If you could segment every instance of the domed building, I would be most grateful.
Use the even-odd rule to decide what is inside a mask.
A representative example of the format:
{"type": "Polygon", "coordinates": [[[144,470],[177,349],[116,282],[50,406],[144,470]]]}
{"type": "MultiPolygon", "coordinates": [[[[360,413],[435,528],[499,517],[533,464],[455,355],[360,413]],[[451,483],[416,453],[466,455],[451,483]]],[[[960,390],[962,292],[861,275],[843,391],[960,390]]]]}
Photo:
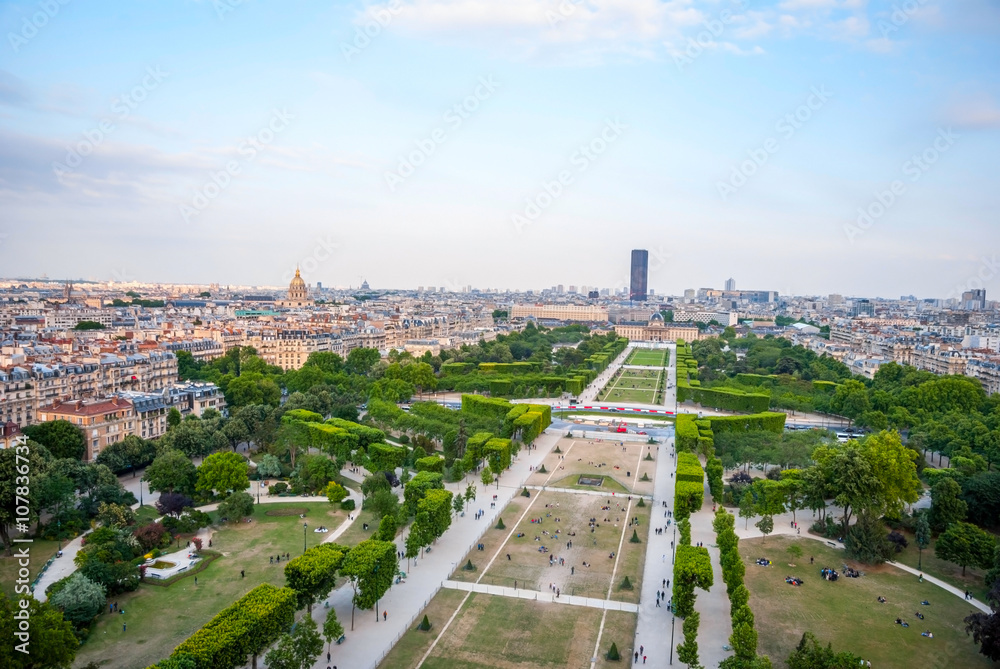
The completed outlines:
{"type": "Polygon", "coordinates": [[[309,291],[306,283],[301,276],[299,268],[297,266],[295,275],[291,281],[289,287],[286,300],[282,300],[278,302],[278,306],[289,308],[301,308],[313,305],[313,301],[309,296],[309,291]]]}

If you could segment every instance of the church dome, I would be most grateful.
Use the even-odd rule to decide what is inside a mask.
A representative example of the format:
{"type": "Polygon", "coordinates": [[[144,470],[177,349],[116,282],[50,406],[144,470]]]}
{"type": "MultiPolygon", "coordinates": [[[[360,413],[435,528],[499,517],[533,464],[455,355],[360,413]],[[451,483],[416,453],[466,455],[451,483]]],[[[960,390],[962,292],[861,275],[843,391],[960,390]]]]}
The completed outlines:
{"type": "Polygon", "coordinates": [[[288,294],[289,300],[305,300],[307,297],[307,287],[305,282],[300,275],[300,270],[296,268],[295,276],[290,282],[288,294]]]}
{"type": "Polygon", "coordinates": [[[664,323],[664,318],[660,312],[655,312],[650,316],[649,321],[651,323],[664,323]]]}

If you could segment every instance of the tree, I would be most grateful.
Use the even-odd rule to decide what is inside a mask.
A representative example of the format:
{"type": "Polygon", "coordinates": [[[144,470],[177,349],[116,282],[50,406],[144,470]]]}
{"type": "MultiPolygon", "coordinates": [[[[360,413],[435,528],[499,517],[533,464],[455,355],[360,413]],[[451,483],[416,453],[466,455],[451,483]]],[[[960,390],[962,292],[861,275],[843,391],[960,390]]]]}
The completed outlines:
{"type": "Polygon", "coordinates": [[[83,576],[79,571],[71,575],[63,587],[51,597],[52,605],[62,610],[64,618],[79,628],[85,627],[98,615],[103,611],[106,596],[105,588],[83,576]]]}
{"type": "Polygon", "coordinates": [[[81,461],[86,453],[86,439],[82,431],[76,426],[65,420],[56,420],[23,427],[23,433],[32,440],[46,447],[55,459],[66,458],[81,461]]]}
{"type": "Polygon", "coordinates": [[[981,612],[972,614],[964,619],[967,634],[971,634],[975,642],[980,645],[980,653],[996,662],[1000,662],[1000,585],[994,585],[987,597],[992,613],[988,614],[981,612]]]}
{"type": "Polygon", "coordinates": [[[922,551],[929,546],[931,539],[931,531],[928,519],[926,513],[920,513],[915,528],[915,538],[918,548],[918,569],[922,569],[922,551]]]}
{"type": "Polygon", "coordinates": [[[331,504],[339,503],[348,497],[348,491],[341,485],[334,481],[330,481],[325,488],[324,493],[331,504]]]}
{"type": "Polygon", "coordinates": [[[249,485],[247,462],[240,454],[228,452],[210,454],[197,469],[197,476],[196,489],[200,491],[237,492],[246,490],[249,485]]]}
{"type": "Polygon", "coordinates": [[[739,516],[745,519],[745,529],[748,529],[748,525],[749,519],[755,516],[753,492],[747,489],[740,501],[739,508],[739,516]]]}
{"type": "Polygon", "coordinates": [[[345,366],[345,370],[350,374],[356,374],[366,376],[371,375],[372,371],[375,366],[381,359],[381,355],[377,349],[367,348],[358,348],[350,350],[345,366]]]}
{"type": "Polygon", "coordinates": [[[337,571],[342,564],[346,548],[332,543],[324,543],[305,551],[302,555],[289,561],[284,570],[287,586],[297,592],[300,606],[307,606],[310,613],[312,605],[317,599],[325,596],[334,588],[337,571]]]}
{"type": "Polygon", "coordinates": [[[0,450],[0,538],[7,549],[8,555],[12,554],[12,544],[9,534],[11,526],[16,527],[22,517],[27,517],[29,523],[36,518],[39,509],[40,495],[38,490],[31,486],[26,496],[23,488],[29,480],[25,474],[37,475],[44,473],[46,469],[45,463],[41,456],[37,445],[30,441],[26,444],[0,450]]]}
{"type": "Polygon", "coordinates": [[[384,515],[380,521],[378,528],[373,538],[383,541],[394,541],[398,528],[397,515],[384,515]]]}
{"type": "Polygon", "coordinates": [[[984,569],[989,569],[992,565],[996,545],[996,541],[991,534],[969,523],[959,521],[953,524],[942,534],[938,538],[935,548],[935,556],[962,566],[962,575],[965,576],[966,567],[970,565],[984,569]]]}
{"type": "Polygon", "coordinates": [[[148,484],[150,491],[169,492],[176,492],[184,494],[189,494],[194,492],[197,479],[197,468],[188,456],[177,450],[169,449],[157,456],[144,472],[143,478],[148,484]]]}
{"type": "Polygon", "coordinates": [[[27,598],[28,606],[25,610],[10,600],[5,593],[0,593],[0,634],[6,641],[0,645],[0,665],[6,669],[69,669],[75,658],[79,643],[70,624],[59,610],[50,603],[42,603],[32,597],[27,598]],[[19,620],[15,619],[15,612],[26,611],[30,624],[30,632],[19,631],[19,620]]]}
{"type": "Polygon", "coordinates": [[[280,461],[275,455],[269,454],[265,454],[261,459],[257,467],[257,472],[261,477],[270,478],[280,477],[282,472],[280,461]]]}
{"type": "Polygon", "coordinates": [[[371,510],[377,517],[383,517],[387,515],[397,516],[399,512],[400,508],[399,498],[389,489],[382,489],[375,492],[374,495],[364,501],[364,508],[371,510]]]}
{"type": "Polygon", "coordinates": [[[354,611],[356,607],[365,610],[375,607],[378,616],[377,605],[378,601],[389,589],[398,570],[398,561],[395,543],[369,539],[358,544],[348,551],[341,568],[341,574],[349,579],[354,590],[352,601],[352,630],[354,621],[354,611]]]}
{"type": "Polygon", "coordinates": [[[328,614],[323,626],[323,635],[328,645],[337,640],[344,635],[344,628],[339,622],[335,610],[332,608],[328,610],[328,614]]]}
{"type": "Polygon", "coordinates": [[[961,487],[954,479],[946,477],[934,484],[931,491],[932,502],[930,512],[930,524],[932,529],[939,532],[943,531],[955,522],[965,520],[968,512],[968,505],[961,497],[962,491],[961,487]]]}
{"type": "Polygon", "coordinates": [[[481,480],[485,488],[494,482],[494,477],[490,466],[488,465],[483,468],[481,475],[481,480]]]}
{"type": "Polygon", "coordinates": [[[268,669],[308,669],[312,667],[323,648],[323,641],[318,631],[317,626],[310,614],[302,618],[294,627],[291,633],[282,634],[275,647],[266,654],[265,659],[268,669]]]}
{"type": "Polygon", "coordinates": [[[825,647],[821,646],[812,632],[805,632],[795,650],[788,658],[789,669],[855,669],[863,663],[862,658],[846,651],[835,654],[830,644],[825,647]]]}
{"type": "Polygon", "coordinates": [[[684,618],[683,628],[684,643],[677,645],[678,659],[689,667],[700,667],[699,663],[697,639],[697,632],[700,621],[700,613],[693,611],[684,618]]]}
{"type": "Polygon", "coordinates": [[[192,498],[180,493],[174,492],[167,492],[161,494],[155,504],[156,510],[163,515],[172,515],[179,518],[184,509],[193,508],[194,504],[192,498]]]}
{"type": "Polygon", "coordinates": [[[767,535],[773,532],[774,527],[773,518],[769,515],[764,515],[755,525],[763,534],[765,541],[767,535]]]}
{"type": "Polygon", "coordinates": [[[98,513],[97,518],[105,525],[120,528],[126,527],[135,523],[135,515],[130,507],[120,504],[109,504],[105,502],[101,502],[98,508],[98,513]]]}
{"type": "Polygon", "coordinates": [[[253,511],[254,502],[253,498],[246,492],[240,491],[231,494],[219,504],[218,509],[219,517],[228,519],[230,521],[236,521],[248,516],[252,515],[253,511]]]}
{"type": "Polygon", "coordinates": [[[180,425],[182,421],[182,417],[180,411],[176,407],[172,407],[168,412],[167,417],[167,421],[168,429],[173,429],[180,425]]]}

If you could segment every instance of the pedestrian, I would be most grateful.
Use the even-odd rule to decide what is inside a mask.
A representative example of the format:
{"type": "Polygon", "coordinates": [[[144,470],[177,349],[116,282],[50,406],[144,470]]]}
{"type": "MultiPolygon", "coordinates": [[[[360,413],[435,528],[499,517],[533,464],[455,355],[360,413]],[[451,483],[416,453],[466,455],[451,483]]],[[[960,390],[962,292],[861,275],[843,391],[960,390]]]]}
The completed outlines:
{"type": "Polygon", "coordinates": [[[270,560],[270,564],[273,564],[274,562],[274,556],[269,556],[270,560]]]}
{"type": "Polygon", "coordinates": [[[640,645],[640,649],[639,650],[640,654],[644,653],[644,646],[642,645],[640,645]]]}
{"type": "Polygon", "coordinates": [[[511,558],[510,554],[506,554],[506,556],[509,562],[511,559],[511,558]]]}
{"type": "Polygon", "coordinates": [[[109,604],[109,614],[112,613],[113,613],[113,605],[111,604],[109,604]]]}
{"type": "Polygon", "coordinates": [[[386,621],[387,619],[387,611],[383,611],[383,620],[386,621]]]}
{"type": "Polygon", "coordinates": [[[241,574],[241,578],[245,578],[245,570],[241,569],[240,574],[241,574]]]}
{"type": "Polygon", "coordinates": [[[666,579],[663,579],[662,584],[664,586],[666,586],[666,579]]]}
{"type": "Polygon", "coordinates": [[[634,660],[637,664],[639,656],[639,655],[640,654],[636,651],[634,655],[634,660]]]}
{"type": "Polygon", "coordinates": [[[198,579],[196,575],[194,579],[194,583],[197,587],[198,583],[198,579]]]}
{"type": "Polygon", "coordinates": [[[645,664],[647,659],[647,656],[645,655],[643,655],[643,664],[645,664]]]}
{"type": "Polygon", "coordinates": [[[126,632],[127,627],[127,623],[124,623],[123,621],[123,633],[126,632]]]}
{"type": "Polygon", "coordinates": [[[327,655],[327,661],[330,662],[331,660],[331,654],[328,650],[327,655]]]}

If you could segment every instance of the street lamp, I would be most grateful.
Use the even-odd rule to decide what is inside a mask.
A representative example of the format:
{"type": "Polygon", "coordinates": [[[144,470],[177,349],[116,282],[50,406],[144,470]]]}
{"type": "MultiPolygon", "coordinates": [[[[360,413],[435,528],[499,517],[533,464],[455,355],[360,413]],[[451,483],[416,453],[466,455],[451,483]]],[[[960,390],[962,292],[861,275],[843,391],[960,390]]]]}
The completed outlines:
{"type": "Polygon", "coordinates": [[[304,553],[307,550],[306,545],[306,539],[307,535],[306,533],[308,525],[304,521],[303,526],[303,549],[304,553]]]}
{"type": "Polygon", "coordinates": [[[669,664],[672,665],[672,660],[674,648],[674,629],[675,617],[672,613],[671,634],[671,642],[670,653],[669,664]]]}
{"type": "Polygon", "coordinates": [[[143,505],[142,485],[144,478],[140,478],[139,480],[140,502],[140,507],[144,506],[143,505]]]}

